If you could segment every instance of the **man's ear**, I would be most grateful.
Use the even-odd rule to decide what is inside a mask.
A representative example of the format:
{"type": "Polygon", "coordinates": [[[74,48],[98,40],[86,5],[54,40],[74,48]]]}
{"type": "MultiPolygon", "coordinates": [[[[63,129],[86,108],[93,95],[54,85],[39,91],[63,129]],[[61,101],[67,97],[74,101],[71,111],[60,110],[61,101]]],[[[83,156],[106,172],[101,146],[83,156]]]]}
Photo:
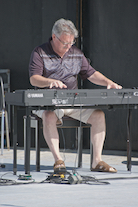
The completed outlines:
{"type": "Polygon", "coordinates": [[[55,39],[56,35],[54,34],[52,34],[52,39],[55,39]]]}

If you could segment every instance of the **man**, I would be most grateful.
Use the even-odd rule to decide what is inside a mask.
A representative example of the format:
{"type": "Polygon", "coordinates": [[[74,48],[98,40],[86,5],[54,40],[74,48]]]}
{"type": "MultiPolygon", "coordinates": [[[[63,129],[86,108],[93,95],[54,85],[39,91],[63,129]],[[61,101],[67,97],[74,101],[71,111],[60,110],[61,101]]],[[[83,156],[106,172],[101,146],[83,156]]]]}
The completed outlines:
{"type": "MultiPolygon", "coordinates": [[[[105,86],[109,89],[113,88],[117,89],[121,89],[122,87],[110,80],[90,66],[86,58],[82,52],[78,48],[74,46],[75,40],[78,36],[78,32],[74,25],[71,21],[63,19],[59,19],[54,25],[52,31],[52,36],[48,42],[34,49],[31,56],[29,65],[30,83],[34,86],[41,88],[45,88],[70,89],[77,89],[77,75],[79,75],[83,80],[86,79],[95,84],[105,86]]],[[[65,164],[60,155],[59,148],[59,137],[56,125],[57,124],[62,122],[62,117],[65,115],[72,117],[79,120],[80,118],[80,112],[81,114],[81,122],[92,124],[91,131],[91,139],[93,147],[93,161],[91,171],[112,172],[117,172],[117,170],[106,163],[102,161],[101,156],[105,135],[106,128],[105,123],[105,118],[104,114],[101,110],[89,109],[81,109],[83,110],[75,109],[61,109],[53,111],[48,110],[46,111],[41,110],[39,111],[32,111],[43,120],[43,133],[46,141],[54,157],[55,161],[54,168],[54,172],[60,172],[66,170],[65,164]]]]}

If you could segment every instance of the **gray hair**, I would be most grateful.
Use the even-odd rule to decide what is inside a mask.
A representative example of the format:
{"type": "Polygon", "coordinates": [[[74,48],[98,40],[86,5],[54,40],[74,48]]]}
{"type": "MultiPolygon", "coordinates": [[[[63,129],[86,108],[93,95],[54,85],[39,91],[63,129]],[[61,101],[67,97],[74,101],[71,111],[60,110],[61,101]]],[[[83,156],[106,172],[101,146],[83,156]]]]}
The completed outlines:
{"type": "Polygon", "coordinates": [[[63,33],[74,35],[75,38],[79,37],[78,36],[78,31],[72,21],[63,19],[62,17],[61,19],[57,20],[54,24],[52,30],[52,34],[56,34],[54,35],[59,36],[63,33]]]}

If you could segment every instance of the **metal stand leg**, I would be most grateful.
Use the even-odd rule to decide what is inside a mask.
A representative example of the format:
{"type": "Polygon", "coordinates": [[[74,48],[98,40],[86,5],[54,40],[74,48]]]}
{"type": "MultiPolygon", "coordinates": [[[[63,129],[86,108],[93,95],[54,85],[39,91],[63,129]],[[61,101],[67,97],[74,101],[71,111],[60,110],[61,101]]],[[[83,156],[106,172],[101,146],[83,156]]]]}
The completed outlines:
{"type": "Polygon", "coordinates": [[[78,127],[78,167],[82,167],[82,150],[83,136],[83,129],[80,127],[78,127]]]}
{"type": "Polygon", "coordinates": [[[17,107],[16,106],[12,106],[12,114],[13,126],[12,127],[13,131],[12,129],[13,141],[13,172],[15,176],[17,172],[17,107]]]}
{"type": "Polygon", "coordinates": [[[37,125],[35,130],[35,134],[36,146],[36,171],[39,172],[40,172],[40,121],[36,120],[36,125],[37,125]]]}
{"type": "Polygon", "coordinates": [[[26,141],[25,152],[25,174],[30,174],[30,148],[31,134],[30,119],[30,115],[31,111],[29,107],[26,107],[26,133],[25,137],[26,139],[25,143],[26,141]]]}
{"type": "Polygon", "coordinates": [[[132,113],[132,109],[129,109],[128,114],[128,128],[127,143],[127,167],[128,171],[131,171],[131,138],[130,131],[131,125],[132,113]]]}

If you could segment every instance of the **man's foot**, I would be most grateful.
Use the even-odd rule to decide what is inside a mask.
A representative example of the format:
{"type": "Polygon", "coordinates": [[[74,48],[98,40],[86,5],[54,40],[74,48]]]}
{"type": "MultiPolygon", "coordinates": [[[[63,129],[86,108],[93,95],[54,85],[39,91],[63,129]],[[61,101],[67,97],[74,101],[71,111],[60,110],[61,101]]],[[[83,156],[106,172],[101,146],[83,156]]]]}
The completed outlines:
{"type": "Polygon", "coordinates": [[[60,160],[59,160],[55,162],[54,167],[54,173],[65,173],[66,171],[66,169],[64,161],[60,160]]]}
{"type": "Polygon", "coordinates": [[[106,163],[104,161],[100,161],[95,168],[92,168],[91,171],[102,172],[116,173],[118,171],[116,169],[110,166],[106,163]]]}

